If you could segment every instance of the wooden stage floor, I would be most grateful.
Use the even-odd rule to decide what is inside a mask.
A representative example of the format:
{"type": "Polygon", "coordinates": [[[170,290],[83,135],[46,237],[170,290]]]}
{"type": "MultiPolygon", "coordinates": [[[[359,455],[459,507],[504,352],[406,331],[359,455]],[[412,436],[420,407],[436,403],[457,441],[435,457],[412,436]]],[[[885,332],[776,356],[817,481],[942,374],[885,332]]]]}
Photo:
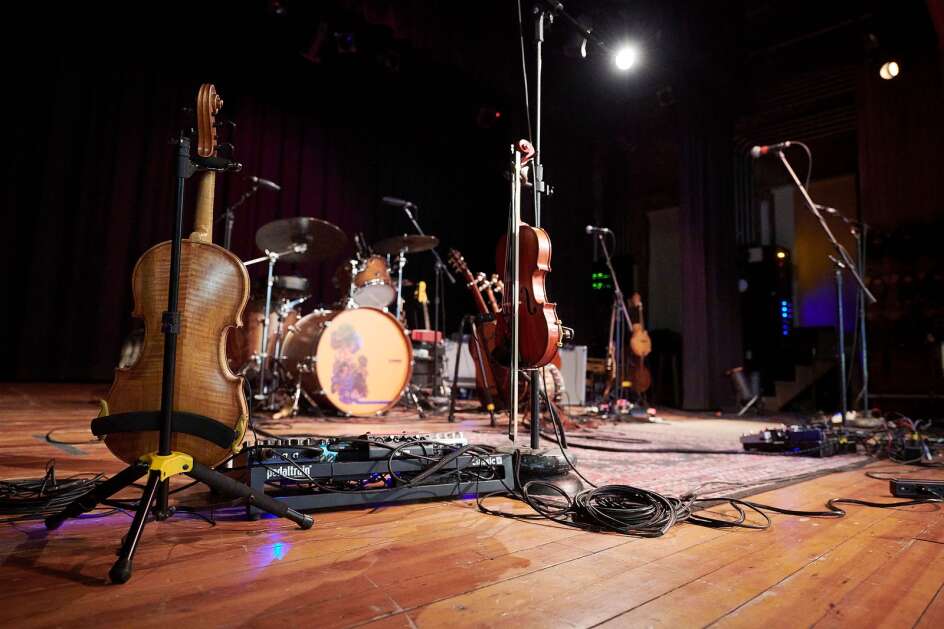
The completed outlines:
{"type": "MultiPolygon", "coordinates": [[[[315,528],[305,532],[282,520],[242,521],[232,509],[215,527],[186,516],[147,525],[132,580],[124,586],[106,585],[105,576],[130,519],[124,514],[72,522],[49,534],[36,522],[0,525],[0,626],[163,626],[430,627],[445,626],[519,627],[668,626],[833,626],[944,627],[944,518],[935,505],[887,510],[849,506],[849,517],[838,520],[775,516],[769,531],[720,531],[682,524],[658,540],[581,532],[546,523],[528,523],[481,515],[470,501],[455,501],[316,514],[315,528]]],[[[115,472],[121,467],[100,444],[55,447],[45,442],[46,431],[58,428],[58,437],[78,441],[88,436],[87,422],[96,411],[90,386],[0,385],[0,478],[38,477],[49,459],[55,457],[60,475],[78,472],[115,472]]],[[[887,483],[868,478],[859,470],[834,474],[758,495],[758,501],[802,509],[816,509],[833,496],[888,500],[887,483]]],[[[927,470],[920,476],[944,478],[943,471],[927,470]]],[[[427,430],[448,428],[428,421],[427,430]]]]}

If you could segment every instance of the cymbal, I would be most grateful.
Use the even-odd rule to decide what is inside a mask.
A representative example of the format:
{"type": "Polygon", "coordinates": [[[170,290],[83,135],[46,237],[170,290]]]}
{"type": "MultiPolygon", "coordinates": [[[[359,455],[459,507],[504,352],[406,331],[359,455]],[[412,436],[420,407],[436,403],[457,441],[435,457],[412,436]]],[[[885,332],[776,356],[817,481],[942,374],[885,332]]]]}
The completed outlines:
{"type": "Polygon", "coordinates": [[[433,249],[437,246],[439,239],[434,236],[414,234],[397,236],[384,239],[372,245],[373,251],[380,254],[398,254],[401,250],[405,253],[416,253],[433,249]]]}
{"type": "MultiPolygon", "coordinates": [[[[290,298],[309,292],[310,288],[309,282],[307,278],[295,276],[273,276],[273,295],[286,296],[290,298]]],[[[252,294],[264,295],[267,287],[267,281],[265,277],[254,278],[251,284],[252,294]]]]}
{"type": "Polygon", "coordinates": [[[263,251],[283,252],[297,245],[307,245],[307,251],[284,254],[280,257],[279,261],[293,263],[309,260],[318,260],[332,257],[340,253],[347,244],[347,238],[343,231],[335,224],[311,217],[297,217],[277,220],[264,225],[256,232],[256,245],[263,251]]]}

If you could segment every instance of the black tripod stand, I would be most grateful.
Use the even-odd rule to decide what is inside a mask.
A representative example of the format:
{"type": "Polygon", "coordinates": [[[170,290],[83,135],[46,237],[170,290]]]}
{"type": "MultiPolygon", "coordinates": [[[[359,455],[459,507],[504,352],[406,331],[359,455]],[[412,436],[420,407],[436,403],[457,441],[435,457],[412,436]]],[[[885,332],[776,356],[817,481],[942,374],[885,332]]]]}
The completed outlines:
{"type": "Polygon", "coordinates": [[[164,337],[161,402],[160,411],[132,412],[99,417],[92,421],[92,433],[101,436],[114,432],[133,432],[159,430],[159,446],[157,452],[147,454],[112,478],[70,504],[61,512],[45,520],[47,528],[56,529],[68,518],[76,517],[90,510],[147,474],[148,478],[131,525],[109,575],[113,583],[125,583],[131,578],[133,557],[149,514],[162,519],[170,514],[166,506],[168,481],[171,476],[185,474],[228,497],[247,499],[265,511],[289,519],[305,530],[313,525],[313,520],[266,495],[194,461],[191,455],[170,449],[174,431],[192,434],[227,448],[237,439],[235,431],[207,417],[173,410],[177,336],[180,328],[180,314],[178,310],[184,191],[185,181],[198,170],[232,170],[236,163],[219,158],[190,158],[190,138],[182,134],[177,141],[177,189],[175,222],[171,248],[167,311],[162,316],[162,330],[164,337]]]}

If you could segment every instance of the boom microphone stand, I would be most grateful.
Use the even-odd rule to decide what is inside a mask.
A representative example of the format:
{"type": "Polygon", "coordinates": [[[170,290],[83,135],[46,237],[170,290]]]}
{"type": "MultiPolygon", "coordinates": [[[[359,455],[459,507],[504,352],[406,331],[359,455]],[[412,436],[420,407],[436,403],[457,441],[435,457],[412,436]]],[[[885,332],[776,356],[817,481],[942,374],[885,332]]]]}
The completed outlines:
{"type": "MultiPolygon", "coordinates": [[[[443,329],[445,316],[440,316],[444,309],[444,303],[442,299],[443,275],[454,285],[457,282],[444,263],[436,246],[431,251],[435,259],[435,284],[434,307],[434,329],[439,338],[445,338],[443,329]]],[[[439,395],[443,388],[443,376],[442,371],[439,367],[439,342],[435,341],[433,346],[434,385],[433,387],[434,395],[439,395]]],[[[404,212],[418,234],[426,235],[411,210],[419,207],[411,202],[407,202],[401,206],[404,212]]]]}
{"type": "Polygon", "coordinates": [[[844,327],[842,297],[842,273],[843,269],[847,270],[856,281],[863,297],[872,305],[878,301],[865,285],[863,279],[847,251],[837,240],[825,220],[818,206],[812,199],[790,164],[781,148],[777,148],[776,152],[795,186],[800,193],[808,209],[817,220],[836,254],[828,256],[834,267],[834,273],[837,289],[837,307],[838,353],[840,365],[839,390],[843,426],[845,426],[848,409],[846,386],[845,354],[844,327]]]}
{"type": "Polygon", "coordinates": [[[614,342],[614,358],[616,362],[617,376],[617,398],[619,398],[622,390],[623,372],[623,350],[624,338],[622,333],[624,329],[631,334],[632,328],[632,323],[611,257],[604,235],[609,233],[612,237],[612,232],[606,228],[593,228],[588,225],[588,232],[594,233],[601,247],[613,284],[613,310],[619,312],[619,320],[612,321],[618,338],[614,342]]]}

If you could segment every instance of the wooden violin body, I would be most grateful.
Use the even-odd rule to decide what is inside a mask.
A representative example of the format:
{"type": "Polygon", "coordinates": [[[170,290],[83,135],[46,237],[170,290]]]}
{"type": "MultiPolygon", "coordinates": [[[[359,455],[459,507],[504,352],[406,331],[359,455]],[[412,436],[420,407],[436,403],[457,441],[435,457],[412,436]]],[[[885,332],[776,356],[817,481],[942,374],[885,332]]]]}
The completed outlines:
{"type": "MultiPolygon", "coordinates": [[[[547,302],[546,275],[551,271],[551,240],[545,230],[521,223],[519,229],[519,336],[519,366],[526,369],[543,367],[552,361],[557,354],[564,338],[564,329],[556,311],[556,304],[547,302]]],[[[511,308],[503,307],[501,315],[497,319],[498,346],[493,356],[503,365],[509,364],[510,353],[508,349],[511,337],[510,324],[511,308]]],[[[496,264],[499,270],[506,269],[507,236],[502,236],[497,245],[496,264]]],[[[506,280],[505,287],[509,287],[511,283],[506,280]]],[[[506,296],[505,302],[511,303],[506,296]]]]}
{"type": "MultiPolygon", "coordinates": [[[[250,284],[247,271],[238,257],[211,242],[215,171],[202,172],[199,184],[194,232],[181,245],[178,308],[180,324],[177,339],[173,391],[173,411],[197,414],[223,424],[235,432],[234,444],[225,448],[193,435],[177,432],[172,433],[172,450],[185,452],[204,465],[215,466],[241,445],[249,415],[241,378],[229,369],[226,356],[226,339],[229,328],[241,325],[241,316],[249,297],[250,284]]],[[[134,316],[144,320],[144,338],[141,353],[134,364],[116,369],[115,379],[105,401],[104,413],[112,414],[156,411],[161,408],[164,350],[162,318],[168,304],[168,291],[172,246],[170,242],[163,242],[146,251],[138,261],[133,272],[134,316]]],[[[197,95],[197,111],[199,137],[198,154],[203,158],[216,154],[216,129],[213,117],[223,104],[212,84],[204,84],[197,95]]],[[[129,463],[136,462],[142,455],[159,450],[157,430],[144,432],[114,431],[106,436],[105,443],[115,456],[129,463]]]]}
{"type": "MultiPolygon", "coordinates": [[[[241,325],[241,315],[249,297],[249,277],[238,257],[219,246],[186,239],[182,243],[180,275],[180,303],[181,326],[177,342],[174,390],[174,410],[194,413],[220,421],[237,432],[236,448],[242,441],[249,415],[240,377],[233,374],[227,364],[225,349],[228,328],[241,325]]],[[[116,369],[115,379],[105,401],[111,414],[160,409],[164,344],[160,318],[166,307],[171,244],[165,241],[149,249],[136,264],[132,280],[135,306],[133,316],[143,319],[145,332],[142,350],[137,362],[129,367],[116,369]]],[[[116,432],[105,437],[106,446],[120,459],[131,464],[143,454],[158,450],[158,431],[142,432],[116,432]]],[[[231,452],[196,436],[174,432],[171,449],[186,452],[205,465],[213,466],[225,459],[231,452]]]]}

